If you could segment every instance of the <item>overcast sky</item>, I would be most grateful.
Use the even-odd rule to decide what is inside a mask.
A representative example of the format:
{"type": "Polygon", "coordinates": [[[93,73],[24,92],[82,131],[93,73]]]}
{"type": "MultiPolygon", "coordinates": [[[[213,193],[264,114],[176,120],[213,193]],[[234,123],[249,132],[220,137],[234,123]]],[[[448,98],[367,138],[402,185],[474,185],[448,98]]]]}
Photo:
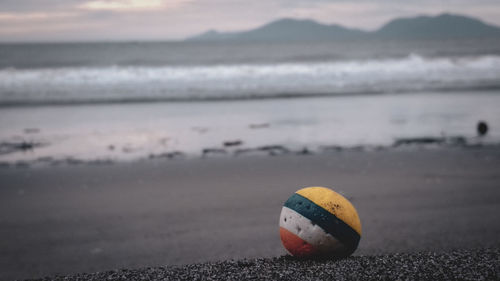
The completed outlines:
{"type": "Polygon", "coordinates": [[[308,18],[327,23],[337,23],[345,26],[371,30],[376,29],[392,18],[426,14],[433,15],[445,12],[457,13],[477,17],[487,22],[500,26],[500,0],[444,0],[440,1],[424,0],[266,0],[259,1],[236,0],[0,0],[0,41],[58,41],[143,40],[162,40],[179,39],[211,29],[226,31],[250,29],[282,17],[308,18]]]}

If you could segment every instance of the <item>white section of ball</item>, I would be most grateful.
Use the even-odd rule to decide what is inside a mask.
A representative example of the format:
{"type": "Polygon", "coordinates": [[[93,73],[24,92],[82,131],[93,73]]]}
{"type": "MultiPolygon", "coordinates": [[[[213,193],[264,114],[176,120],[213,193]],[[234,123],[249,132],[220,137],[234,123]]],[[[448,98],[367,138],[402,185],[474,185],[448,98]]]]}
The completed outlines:
{"type": "Polygon", "coordinates": [[[313,246],[319,251],[326,254],[336,252],[340,252],[345,250],[345,246],[338,240],[330,234],[325,232],[325,230],[307,218],[287,207],[283,207],[281,212],[279,225],[313,246]]]}

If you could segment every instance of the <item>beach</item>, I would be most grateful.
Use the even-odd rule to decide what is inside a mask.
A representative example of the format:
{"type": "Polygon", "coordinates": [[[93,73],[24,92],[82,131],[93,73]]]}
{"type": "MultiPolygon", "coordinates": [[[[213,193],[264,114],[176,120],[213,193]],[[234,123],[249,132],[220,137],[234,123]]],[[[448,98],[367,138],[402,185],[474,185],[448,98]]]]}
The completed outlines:
{"type": "Polygon", "coordinates": [[[40,280],[162,280],[255,280],[354,280],[450,280],[454,279],[465,280],[498,280],[499,270],[498,259],[499,253],[498,249],[482,249],[478,250],[462,250],[445,253],[426,252],[422,253],[404,253],[375,256],[359,256],[341,260],[307,261],[286,257],[267,259],[257,259],[219,262],[198,264],[176,267],[168,267],[146,268],[134,270],[118,270],[89,274],[79,274],[71,276],[45,278],[40,280]]]}
{"type": "Polygon", "coordinates": [[[214,279],[368,279],[498,279],[500,191],[500,46],[498,38],[442,38],[438,37],[333,41],[213,42],[195,41],[31,43],[0,44],[0,280],[27,279],[97,280],[214,279]],[[310,186],[330,187],[350,200],[360,215],[362,230],[360,245],[351,257],[342,260],[306,261],[290,258],[280,242],[278,220],[283,204],[296,190],[310,186]]]}
{"type": "MultiPolygon", "coordinates": [[[[258,275],[263,279],[292,279],[289,269],[311,266],[318,270],[335,267],[335,262],[318,263],[277,258],[286,254],[278,235],[278,219],[282,204],[295,190],[308,186],[326,186],[338,191],[351,201],[358,211],[362,224],[362,237],[358,249],[351,258],[340,262],[346,270],[343,276],[355,278],[354,270],[381,268],[376,262],[381,255],[390,262],[396,259],[407,265],[424,257],[435,257],[437,265],[444,260],[469,260],[468,254],[475,262],[464,263],[464,269],[474,273],[484,265],[490,269],[484,276],[490,279],[498,278],[498,248],[500,244],[498,219],[499,205],[500,149],[497,145],[475,146],[411,145],[399,147],[372,149],[340,149],[311,154],[298,154],[209,157],[169,159],[163,158],[114,163],[77,163],[60,165],[0,166],[0,249],[0,280],[9,280],[81,273],[108,272],[103,275],[84,275],[84,279],[102,279],[120,271],[107,271],[122,269],[160,275],[163,266],[178,266],[172,278],[195,278],[194,274],[217,261],[213,274],[223,279],[231,278],[233,263],[226,260],[257,259],[250,262],[250,270],[257,271],[262,263],[283,275],[258,275]]],[[[449,276],[462,277],[453,267],[442,264],[449,276]]],[[[302,274],[309,277],[320,278],[324,275],[302,274]]],[[[420,275],[404,275],[413,280],[420,275]]],[[[399,275],[385,275],[394,280],[399,275]]],[[[468,279],[478,275],[463,275],[468,279]]]]}

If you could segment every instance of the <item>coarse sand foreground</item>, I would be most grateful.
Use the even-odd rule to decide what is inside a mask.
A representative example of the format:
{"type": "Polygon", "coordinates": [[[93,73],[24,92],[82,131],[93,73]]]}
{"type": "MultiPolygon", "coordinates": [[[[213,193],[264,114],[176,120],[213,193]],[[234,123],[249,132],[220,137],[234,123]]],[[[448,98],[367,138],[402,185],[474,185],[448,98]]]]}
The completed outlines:
{"type": "Polygon", "coordinates": [[[82,280],[212,280],[498,280],[500,276],[500,248],[490,249],[462,250],[440,253],[427,252],[417,253],[401,253],[373,256],[357,256],[339,260],[325,260],[321,261],[293,259],[290,255],[277,258],[269,258],[196,264],[174,267],[164,267],[118,270],[95,273],[45,278],[39,280],[59,280],[63,281],[82,280]]]}
{"type": "MultiPolygon", "coordinates": [[[[366,277],[378,273],[378,265],[387,261],[385,274],[398,274],[393,269],[404,270],[418,260],[431,268],[432,260],[437,263],[453,262],[452,257],[461,259],[461,264],[468,264],[469,274],[484,274],[478,269],[494,261],[498,267],[498,250],[477,251],[473,249],[498,249],[500,245],[500,149],[496,146],[472,148],[410,148],[375,151],[343,151],[311,155],[288,155],[269,157],[236,157],[164,160],[158,159],[106,165],[76,165],[18,168],[12,167],[0,168],[0,280],[9,280],[105,271],[126,268],[130,270],[138,268],[193,264],[199,264],[171,270],[179,274],[193,274],[209,265],[203,263],[237,259],[260,258],[249,263],[256,274],[260,265],[269,278],[282,276],[297,277],[322,273],[317,270],[293,273],[291,269],[310,265],[329,268],[332,274],[359,274],[365,262],[377,266],[367,267],[366,277]],[[349,199],[357,209],[362,223],[362,235],[358,249],[350,259],[336,262],[299,262],[284,258],[271,259],[286,254],[279,239],[278,220],[282,205],[293,192],[305,186],[325,186],[333,188],[349,199]],[[426,254],[414,255],[410,253],[434,251],[441,259],[426,254]],[[394,265],[397,259],[402,263],[401,268],[394,265]],[[271,275],[272,265],[277,265],[275,272],[271,275]],[[449,252],[459,249],[465,252],[449,252]]],[[[230,274],[236,263],[222,262],[210,266],[218,274],[230,274]]],[[[447,264],[442,266],[445,275],[462,266],[447,264]]],[[[413,270],[414,274],[441,274],[437,268],[426,272],[413,270]]],[[[151,274],[163,274],[161,268],[151,274]]]]}

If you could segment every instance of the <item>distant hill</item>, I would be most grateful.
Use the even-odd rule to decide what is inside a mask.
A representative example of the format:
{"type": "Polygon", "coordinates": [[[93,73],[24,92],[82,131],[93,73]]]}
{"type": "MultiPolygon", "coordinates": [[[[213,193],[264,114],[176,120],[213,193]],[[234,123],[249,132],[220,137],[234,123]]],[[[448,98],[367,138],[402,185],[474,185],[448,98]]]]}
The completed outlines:
{"type": "Polygon", "coordinates": [[[253,30],[238,32],[220,32],[213,30],[204,33],[187,39],[189,41],[219,41],[223,40],[236,41],[297,41],[320,40],[354,40],[375,38],[388,39],[432,39],[439,38],[443,39],[462,38],[474,38],[495,37],[500,38],[500,28],[470,17],[450,14],[443,14],[434,17],[428,16],[421,16],[409,18],[403,18],[395,19],[386,24],[376,31],[370,32],[348,28],[338,25],[330,25],[322,24],[312,20],[283,19],[272,22],[253,30]]]}
{"type": "Polygon", "coordinates": [[[411,18],[406,18],[396,19],[391,21],[372,34],[373,36],[381,38],[401,38],[405,39],[418,38],[469,38],[492,37],[500,37],[500,28],[486,24],[480,20],[464,16],[448,14],[442,14],[436,17],[422,16],[411,18]]]}
{"type": "Polygon", "coordinates": [[[209,31],[197,36],[189,38],[188,40],[204,40],[202,41],[225,40],[252,41],[289,41],[312,40],[320,38],[330,38],[339,40],[354,39],[365,36],[367,32],[355,29],[346,28],[339,25],[325,25],[312,20],[282,19],[267,24],[256,29],[240,32],[232,32],[224,33],[213,30],[209,31]]]}

